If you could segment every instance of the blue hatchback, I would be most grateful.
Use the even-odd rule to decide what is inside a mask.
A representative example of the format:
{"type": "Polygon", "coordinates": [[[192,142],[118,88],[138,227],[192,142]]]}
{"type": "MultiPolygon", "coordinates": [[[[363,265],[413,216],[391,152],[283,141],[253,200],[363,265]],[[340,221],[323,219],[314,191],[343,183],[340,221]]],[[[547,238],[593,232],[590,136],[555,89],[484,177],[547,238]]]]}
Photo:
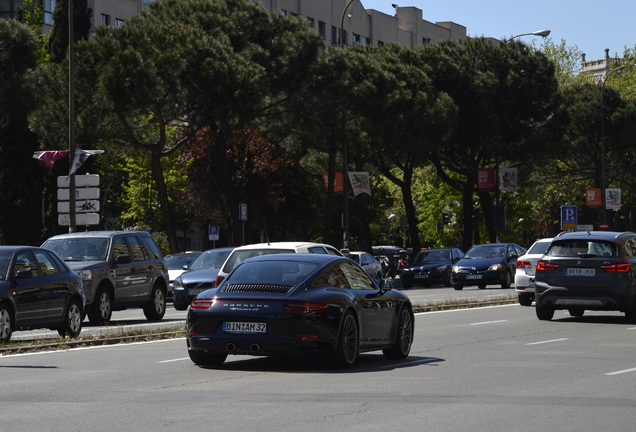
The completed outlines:
{"type": "Polygon", "coordinates": [[[462,290],[464,286],[472,286],[476,285],[481,289],[485,289],[488,284],[500,284],[502,288],[506,289],[511,287],[513,280],[513,276],[516,270],[516,264],[517,258],[525,253],[526,249],[514,243],[494,243],[488,244],[476,245],[469,249],[461,260],[456,263],[452,269],[452,284],[455,290],[462,290]]]}

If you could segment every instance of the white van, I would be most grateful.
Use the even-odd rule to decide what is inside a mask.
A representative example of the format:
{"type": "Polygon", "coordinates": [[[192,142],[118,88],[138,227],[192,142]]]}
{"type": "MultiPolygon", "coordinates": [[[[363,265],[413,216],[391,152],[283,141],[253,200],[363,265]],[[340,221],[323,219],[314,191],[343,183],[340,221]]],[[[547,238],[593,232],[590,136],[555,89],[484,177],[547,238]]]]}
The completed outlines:
{"type": "Polygon", "coordinates": [[[272,243],[261,243],[242,246],[235,248],[225,261],[216,278],[216,286],[218,286],[228,274],[242,262],[252,257],[269,254],[290,253],[316,253],[343,256],[335,247],[327,244],[306,242],[274,242],[272,243]]]}

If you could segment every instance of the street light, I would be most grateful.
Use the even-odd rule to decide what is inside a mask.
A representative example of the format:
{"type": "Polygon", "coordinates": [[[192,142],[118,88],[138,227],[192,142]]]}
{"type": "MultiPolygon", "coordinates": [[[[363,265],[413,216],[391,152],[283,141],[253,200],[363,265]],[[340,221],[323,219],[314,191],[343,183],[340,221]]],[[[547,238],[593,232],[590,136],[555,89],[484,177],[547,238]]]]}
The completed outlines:
{"type": "Polygon", "coordinates": [[[540,36],[544,38],[548,36],[551,32],[551,30],[545,29],[529,33],[525,33],[517,35],[503,41],[508,42],[516,38],[518,38],[524,36],[531,36],[529,35],[536,36],[540,36]]]}
{"type": "Polygon", "coordinates": [[[397,216],[393,213],[389,215],[387,219],[387,245],[389,244],[390,240],[390,222],[396,218],[397,216]]]}
{"type": "Polygon", "coordinates": [[[601,185],[600,183],[601,193],[601,221],[598,222],[603,222],[607,220],[606,215],[606,210],[607,203],[606,203],[605,180],[605,156],[604,117],[605,119],[604,110],[604,99],[603,97],[605,85],[610,75],[617,71],[625,68],[636,67],[635,63],[630,65],[623,65],[610,70],[604,78],[601,87],[601,130],[600,134],[601,156],[601,173],[600,177],[601,185]]]}
{"type": "MultiPolygon", "coordinates": [[[[343,132],[343,210],[343,246],[346,250],[349,246],[348,244],[349,230],[349,222],[348,199],[348,190],[347,145],[346,137],[343,132]]],[[[354,0],[349,0],[342,12],[340,31],[340,36],[341,48],[344,49],[344,35],[343,31],[344,23],[344,18],[348,9],[354,0]]]]}

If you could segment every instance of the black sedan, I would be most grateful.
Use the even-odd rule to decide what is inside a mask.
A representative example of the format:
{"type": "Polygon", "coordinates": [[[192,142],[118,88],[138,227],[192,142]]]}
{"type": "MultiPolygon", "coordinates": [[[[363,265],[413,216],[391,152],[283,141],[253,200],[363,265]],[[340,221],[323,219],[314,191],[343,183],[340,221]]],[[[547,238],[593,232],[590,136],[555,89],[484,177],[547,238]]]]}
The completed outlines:
{"type": "Polygon", "coordinates": [[[453,266],[452,273],[452,283],[455,290],[462,290],[464,286],[477,285],[479,289],[485,289],[488,284],[500,284],[502,288],[507,289],[511,287],[516,269],[516,264],[517,258],[525,253],[526,249],[514,243],[495,243],[489,244],[475,245],[468,250],[462,259],[453,266]]]}
{"type": "Polygon", "coordinates": [[[427,286],[438,284],[442,284],[445,286],[451,286],[451,267],[465,255],[459,248],[438,248],[420,251],[413,260],[408,262],[401,272],[402,283],[404,288],[409,288],[416,284],[427,286]]]}
{"type": "Polygon", "coordinates": [[[217,287],[199,294],[191,304],[186,323],[188,352],[193,363],[204,366],[221,366],[229,354],[265,356],[284,354],[326,353],[338,367],[351,367],[361,352],[382,350],[385,357],[392,359],[405,359],[409,354],[414,332],[414,318],[411,304],[407,296],[393,288],[384,280],[379,287],[359,265],[347,258],[318,254],[275,254],[256,257],[243,262],[217,287]]]}
{"type": "Polygon", "coordinates": [[[77,337],[81,331],[85,299],[82,290],[82,279],[54,252],[36,247],[20,246],[0,246],[0,343],[9,341],[14,331],[41,328],[47,328],[58,331],[61,336],[77,337]]]}

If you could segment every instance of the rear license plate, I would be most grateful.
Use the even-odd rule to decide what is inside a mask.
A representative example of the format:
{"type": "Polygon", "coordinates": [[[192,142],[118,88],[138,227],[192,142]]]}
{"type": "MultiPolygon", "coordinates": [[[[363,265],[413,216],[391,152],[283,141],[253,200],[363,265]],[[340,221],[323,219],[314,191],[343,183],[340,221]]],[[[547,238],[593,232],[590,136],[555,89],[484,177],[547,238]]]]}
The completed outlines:
{"type": "Polygon", "coordinates": [[[266,323],[242,322],[223,322],[223,331],[231,333],[266,333],[266,323]]]}
{"type": "Polygon", "coordinates": [[[482,275],[467,275],[467,279],[482,279],[482,275]]]}
{"type": "Polygon", "coordinates": [[[419,274],[421,275],[415,275],[415,279],[426,279],[430,276],[429,275],[425,275],[419,274]]]}
{"type": "Polygon", "coordinates": [[[566,276],[588,277],[594,277],[595,275],[595,269],[593,268],[567,268],[566,271],[566,276]]]}

